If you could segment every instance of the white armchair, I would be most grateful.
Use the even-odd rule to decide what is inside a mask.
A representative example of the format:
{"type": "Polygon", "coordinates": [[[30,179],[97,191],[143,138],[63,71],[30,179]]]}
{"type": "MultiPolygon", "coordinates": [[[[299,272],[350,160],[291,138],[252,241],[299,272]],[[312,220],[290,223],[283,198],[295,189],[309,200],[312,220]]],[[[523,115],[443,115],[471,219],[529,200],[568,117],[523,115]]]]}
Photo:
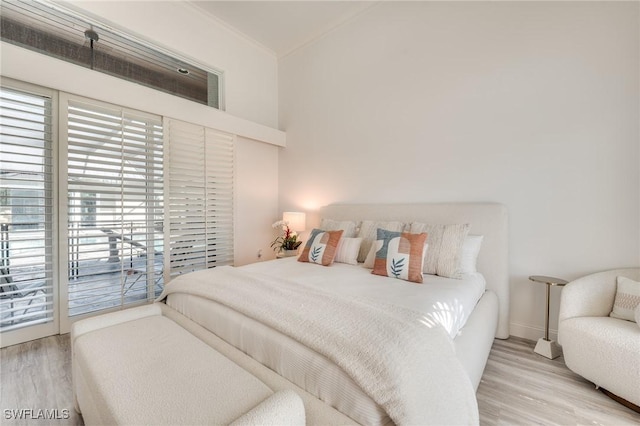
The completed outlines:
{"type": "Polygon", "coordinates": [[[573,281],[564,287],[561,298],[558,333],[558,343],[562,346],[566,364],[568,368],[600,387],[633,404],[640,406],[640,325],[634,322],[608,317],[613,308],[616,292],[616,280],[618,276],[624,276],[637,281],[640,280],[640,268],[630,268],[613,270],[592,274],[573,281]]]}

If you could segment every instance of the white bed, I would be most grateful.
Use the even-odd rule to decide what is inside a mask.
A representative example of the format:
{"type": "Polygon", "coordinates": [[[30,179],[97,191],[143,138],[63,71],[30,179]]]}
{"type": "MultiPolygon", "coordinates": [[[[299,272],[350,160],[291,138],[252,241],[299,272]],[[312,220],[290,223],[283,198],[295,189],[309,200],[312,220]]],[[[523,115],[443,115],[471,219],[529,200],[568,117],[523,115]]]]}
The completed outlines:
{"type": "MultiPolygon", "coordinates": [[[[499,204],[461,204],[380,205],[333,205],[322,209],[319,216],[339,220],[390,220],[439,224],[469,223],[473,234],[483,235],[484,239],[478,262],[478,273],[455,279],[426,275],[423,285],[375,275],[361,265],[334,264],[328,267],[299,262],[293,258],[258,263],[227,271],[222,268],[210,271],[202,271],[179,278],[167,286],[169,290],[165,303],[170,314],[201,327],[278,374],[316,398],[360,424],[383,424],[420,419],[426,423],[448,421],[453,422],[478,423],[474,392],[479,383],[493,339],[508,337],[507,230],[506,210],[499,204]],[[236,280],[235,274],[241,275],[238,285],[243,286],[251,281],[297,286],[301,293],[326,293],[348,304],[350,300],[371,301],[383,315],[386,306],[417,314],[425,329],[435,330],[434,344],[443,348],[423,346],[425,356],[435,360],[422,370],[431,369],[420,392],[424,395],[413,399],[432,408],[403,417],[383,403],[375,386],[363,386],[362,378],[334,359],[334,351],[304,343],[306,336],[289,335],[273,323],[263,320],[261,316],[225,300],[212,300],[204,291],[215,293],[226,292],[224,286],[212,291],[206,288],[211,280],[236,280]],[[197,284],[204,290],[191,292],[189,288],[197,284]],[[452,356],[446,356],[450,344],[452,356]]],[[[314,409],[308,419],[308,423],[326,423],[330,417],[323,417],[322,410],[314,409]]],[[[375,352],[377,344],[383,345],[374,336],[363,352],[375,352]]],[[[274,290],[270,287],[265,287],[265,307],[274,290]]],[[[252,292],[262,291],[259,285],[252,287],[252,292]]],[[[275,300],[274,309],[285,300],[275,300]]]]}

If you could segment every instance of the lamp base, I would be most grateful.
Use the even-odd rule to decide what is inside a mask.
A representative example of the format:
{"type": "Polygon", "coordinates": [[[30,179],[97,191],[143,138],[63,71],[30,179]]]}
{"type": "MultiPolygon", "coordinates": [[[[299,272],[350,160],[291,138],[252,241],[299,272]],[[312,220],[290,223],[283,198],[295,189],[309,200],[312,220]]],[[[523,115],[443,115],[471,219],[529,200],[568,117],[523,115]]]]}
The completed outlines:
{"type": "Polygon", "coordinates": [[[545,340],[544,338],[540,338],[537,342],[535,347],[534,352],[543,356],[550,359],[554,359],[560,356],[562,353],[560,346],[556,342],[552,340],[545,340]]]}

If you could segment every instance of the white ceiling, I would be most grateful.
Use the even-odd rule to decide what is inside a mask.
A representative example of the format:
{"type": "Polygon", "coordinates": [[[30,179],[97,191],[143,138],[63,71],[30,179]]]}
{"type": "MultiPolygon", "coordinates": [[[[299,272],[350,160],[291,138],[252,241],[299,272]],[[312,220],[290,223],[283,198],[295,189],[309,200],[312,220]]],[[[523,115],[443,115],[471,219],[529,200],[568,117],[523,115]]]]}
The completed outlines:
{"type": "Polygon", "coordinates": [[[376,3],[375,1],[207,1],[191,0],[191,3],[208,14],[212,15],[256,42],[272,51],[280,58],[302,46],[320,37],[376,3]]]}

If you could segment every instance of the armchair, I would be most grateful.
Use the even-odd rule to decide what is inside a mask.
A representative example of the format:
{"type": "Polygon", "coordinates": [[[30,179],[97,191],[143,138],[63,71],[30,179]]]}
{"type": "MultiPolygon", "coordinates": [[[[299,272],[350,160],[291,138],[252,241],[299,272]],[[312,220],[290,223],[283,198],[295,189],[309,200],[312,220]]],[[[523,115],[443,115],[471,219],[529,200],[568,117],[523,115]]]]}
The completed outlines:
{"type": "Polygon", "coordinates": [[[569,369],[618,397],[640,407],[640,324],[630,321],[609,317],[613,307],[616,293],[618,276],[624,276],[636,281],[640,280],[640,267],[606,271],[589,275],[570,282],[564,287],[561,297],[558,333],[558,343],[562,346],[566,365],[569,369]]]}

